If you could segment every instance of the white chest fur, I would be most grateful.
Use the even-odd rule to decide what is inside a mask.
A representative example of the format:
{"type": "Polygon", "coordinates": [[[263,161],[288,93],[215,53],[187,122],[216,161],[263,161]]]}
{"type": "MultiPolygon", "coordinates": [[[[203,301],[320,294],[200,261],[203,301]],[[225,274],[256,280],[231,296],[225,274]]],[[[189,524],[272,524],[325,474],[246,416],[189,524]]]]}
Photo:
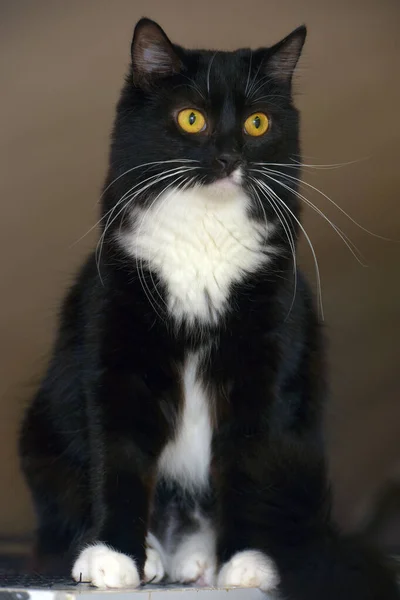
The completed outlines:
{"type": "MultiPolygon", "coordinates": [[[[240,187],[218,192],[211,186],[203,186],[180,192],[175,190],[165,193],[147,210],[137,210],[134,214],[134,225],[132,231],[122,236],[121,241],[127,252],[139,262],[144,261],[158,274],[167,287],[168,295],[167,303],[170,314],[178,321],[216,322],[227,306],[231,284],[239,281],[248,273],[256,271],[266,260],[265,245],[267,226],[250,219],[247,213],[249,199],[240,187]]],[[[155,291],[152,298],[156,306],[161,300],[155,291]]]]}
{"type": "Polygon", "coordinates": [[[199,355],[191,354],[186,360],[183,370],[182,380],[183,402],[183,409],[178,420],[174,439],[169,442],[161,455],[159,462],[159,473],[166,478],[178,481],[183,488],[201,488],[207,486],[211,456],[212,429],[210,415],[210,405],[198,371],[199,361],[199,355]]]}

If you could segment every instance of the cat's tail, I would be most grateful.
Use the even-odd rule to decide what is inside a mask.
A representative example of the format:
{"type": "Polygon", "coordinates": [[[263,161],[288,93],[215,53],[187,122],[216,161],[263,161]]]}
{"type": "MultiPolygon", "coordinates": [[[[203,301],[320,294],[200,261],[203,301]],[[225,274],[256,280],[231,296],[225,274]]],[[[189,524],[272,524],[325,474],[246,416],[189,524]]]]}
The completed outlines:
{"type": "Polygon", "coordinates": [[[394,568],[377,553],[367,547],[358,539],[331,534],[310,546],[302,549],[302,553],[290,561],[287,556],[285,561],[281,561],[281,583],[279,589],[280,594],[284,600],[400,600],[400,589],[397,584],[394,568]]]}
{"type": "Polygon", "coordinates": [[[280,576],[279,596],[284,600],[400,600],[400,591],[394,569],[388,560],[369,547],[358,537],[343,536],[331,520],[331,495],[326,476],[326,465],[318,452],[305,450],[304,444],[283,443],[275,445],[269,454],[269,460],[260,462],[251,474],[247,473],[244,482],[246,493],[240,495],[242,514],[247,515],[243,528],[252,533],[255,547],[265,552],[274,562],[280,576]]]}

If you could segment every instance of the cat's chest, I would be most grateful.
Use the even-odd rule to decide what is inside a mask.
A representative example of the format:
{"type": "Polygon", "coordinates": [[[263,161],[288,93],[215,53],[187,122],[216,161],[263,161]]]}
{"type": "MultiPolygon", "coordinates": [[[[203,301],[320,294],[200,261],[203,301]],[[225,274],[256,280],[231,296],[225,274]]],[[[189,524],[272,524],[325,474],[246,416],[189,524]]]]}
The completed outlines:
{"type": "Polygon", "coordinates": [[[179,384],[181,395],[181,407],[175,423],[175,427],[170,440],[164,449],[159,460],[159,474],[166,479],[172,479],[187,489],[200,489],[208,486],[213,436],[212,401],[209,395],[210,386],[205,382],[201,372],[202,353],[188,354],[181,371],[179,384]]]}
{"type": "MultiPolygon", "coordinates": [[[[248,199],[240,189],[232,195],[221,197],[204,195],[200,188],[189,191],[168,193],[158,199],[150,209],[137,211],[134,217],[134,226],[131,232],[123,236],[122,241],[125,248],[139,263],[143,261],[161,278],[167,289],[167,304],[169,313],[179,321],[217,322],[219,317],[227,307],[232,284],[241,280],[249,273],[256,271],[267,260],[266,243],[266,224],[259,224],[247,215],[248,199]]],[[[158,294],[151,288],[154,305],[162,302],[158,294]]]]}

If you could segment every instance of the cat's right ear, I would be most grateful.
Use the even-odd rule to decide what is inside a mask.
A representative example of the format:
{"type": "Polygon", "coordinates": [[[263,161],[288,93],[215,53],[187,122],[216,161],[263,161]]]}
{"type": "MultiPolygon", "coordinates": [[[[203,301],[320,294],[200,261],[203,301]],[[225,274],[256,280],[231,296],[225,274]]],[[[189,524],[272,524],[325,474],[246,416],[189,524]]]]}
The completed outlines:
{"type": "Polygon", "coordinates": [[[133,80],[135,85],[140,86],[147,86],[157,79],[171,75],[178,72],[182,69],[182,63],[173,45],[159,25],[150,19],[142,18],[135,27],[131,48],[133,80]]]}

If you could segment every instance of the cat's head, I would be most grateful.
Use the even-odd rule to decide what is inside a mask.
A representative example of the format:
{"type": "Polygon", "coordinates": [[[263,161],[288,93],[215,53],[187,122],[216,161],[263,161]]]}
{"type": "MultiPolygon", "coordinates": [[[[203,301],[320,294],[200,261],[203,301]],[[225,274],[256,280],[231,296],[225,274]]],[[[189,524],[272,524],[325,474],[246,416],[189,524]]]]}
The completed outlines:
{"type": "MultiPolygon", "coordinates": [[[[108,185],[115,179],[113,201],[124,196],[137,204],[145,203],[168,186],[203,186],[205,191],[222,195],[232,193],[237,186],[244,188],[250,196],[255,190],[261,197],[266,179],[262,169],[282,170],[287,162],[295,170],[299,152],[298,133],[298,114],[292,102],[291,86],[293,73],[301,52],[306,34],[306,27],[300,27],[274,46],[255,50],[241,49],[233,52],[217,51],[187,50],[172,43],[161,28],[151,20],[141,19],[136,26],[131,47],[131,65],[118,107],[111,156],[111,166],[108,185]]],[[[276,185],[270,178],[268,184],[273,190],[276,185]]],[[[287,195],[282,186],[278,194],[287,195]]]]}

